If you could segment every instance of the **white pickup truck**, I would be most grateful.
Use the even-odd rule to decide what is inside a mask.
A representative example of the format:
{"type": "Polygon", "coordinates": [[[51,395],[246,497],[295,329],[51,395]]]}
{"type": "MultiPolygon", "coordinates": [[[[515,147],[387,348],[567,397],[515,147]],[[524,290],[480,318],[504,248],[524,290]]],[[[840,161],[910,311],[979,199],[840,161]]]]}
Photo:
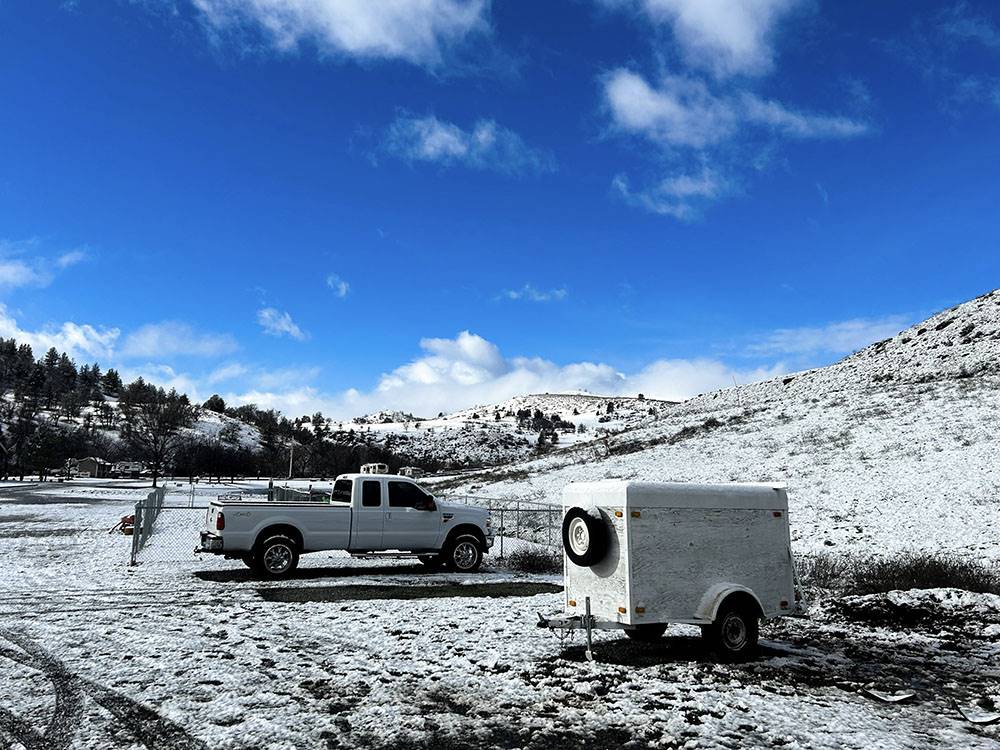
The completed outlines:
{"type": "Polygon", "coordinates": [[[431,569],[443,565],[460,572],[476,571],[494,539],[489,511],[483,508],[439,502],[413,480],[403,476],[372,474],[344,474],[336,478],[331,493],[320,500],[285,502],[248,499],[211,501],[198,552],[218,554],[230,559],[238,559],[263,576],[279,579],[295,571],[301,553],[343,549],[358,557],[416,557],[431,569]]]}

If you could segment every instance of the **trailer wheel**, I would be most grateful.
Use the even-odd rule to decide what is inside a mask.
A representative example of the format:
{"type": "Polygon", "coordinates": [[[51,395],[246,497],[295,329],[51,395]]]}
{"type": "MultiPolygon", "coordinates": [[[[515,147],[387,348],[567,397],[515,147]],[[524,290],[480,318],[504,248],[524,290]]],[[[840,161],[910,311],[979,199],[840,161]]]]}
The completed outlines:
{"type": "Polygon", "coordinates": [[[462,534],[452,541],[444,553],[444,562],[451,571],[466,573],[478,570],[483,560],[483,549],[479,540],[471,534],[462,534]]]}
{"type": "Polygon", "coordinates": [[[287,536],[277,535],[264,540],[259,546],[254,556],[256,569],[264,576],[270,578],[281,578],[289,576],[296,568],[299,560],[299,552],[296,543],[287,536]]]}
{"type": "Polygon", "coordinates": [[[758,647],[760,614],[756,607],[738,599],[727,599],[719,609],[715,621],[710,625],[702,627],[702,634],[719,660],[728,662],[741,661],[751,658],[757,653],[758,647]]]}
{"type": "Polygon", "coordinates": [[[564,516],[562,527],[563,546],[569,559],[578,566],[587,567],[594,565],[603,559],[607,552],[609,542],[606,528],[602,520],[577,507],[572,507],[564,516]]]}
{"type": "Polygon", "coordinates": [[[630,628],[626,628],[624,632],[629,639],[639,642],[649,643],[657,641],[663,636],[667,629],[667,624],[661,623],[651,623],[649,624],[641,624],[630,628]]]}

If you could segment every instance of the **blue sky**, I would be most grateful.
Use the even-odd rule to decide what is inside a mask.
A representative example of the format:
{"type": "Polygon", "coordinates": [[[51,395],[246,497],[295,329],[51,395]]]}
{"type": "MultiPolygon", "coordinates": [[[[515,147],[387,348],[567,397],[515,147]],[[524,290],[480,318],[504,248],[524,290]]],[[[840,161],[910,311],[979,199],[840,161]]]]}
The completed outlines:
{"type": "Polygon", "coordinates": [[[0,334],[70,350],[79,362],[96,360],[207,397],[345,416],[386,406],[430,413],[529,391],[580,389],[678,398],[731,383],[829,362],[928,314],[997,286],[1000,128],[1000,12],[993,3],[839,2],[807,0],[582,0],[538,3],[477,0],[398,0],[390,6],[347,0],[99,0],[4,2],[0,13],[0,334]]]}

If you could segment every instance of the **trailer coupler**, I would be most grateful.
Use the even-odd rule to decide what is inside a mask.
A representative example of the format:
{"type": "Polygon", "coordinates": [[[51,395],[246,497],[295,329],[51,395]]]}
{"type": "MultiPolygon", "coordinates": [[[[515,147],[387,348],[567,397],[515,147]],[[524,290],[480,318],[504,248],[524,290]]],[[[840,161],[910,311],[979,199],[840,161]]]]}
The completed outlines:
{"type": "Polygon", "coordinates": [[[599,620],[591,614],[590,598],[585,598],[585,614],[581,615],[561,616],[547,618],[540,613],[537,627],[553,630],[584,630],[586,637],[586,658],[590,661],[594,661],[592,650],[592,634],[594,629],[624,629],[625,625],[619,622],[599,620]]]}

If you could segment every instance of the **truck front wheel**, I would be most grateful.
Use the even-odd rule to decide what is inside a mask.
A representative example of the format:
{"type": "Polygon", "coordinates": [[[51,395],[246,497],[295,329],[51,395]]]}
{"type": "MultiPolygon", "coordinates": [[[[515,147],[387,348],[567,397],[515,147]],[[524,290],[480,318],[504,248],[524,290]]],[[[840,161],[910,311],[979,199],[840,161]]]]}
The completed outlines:
{"type": "Polygon", "coordinates": [[[444,554],[445,563],[452,571],[465,573],[477,571],[482,562],[483,556],[482,545],[476,537],[471,535],[463,535],[458,537],[450,543],[444,554]]]}
{"type": "Polygon", "coordinates": [[[255,555],[255,568],[263,575],[269,578],[280,578],[288,576],[296,569],[299,559],[298,547],[294,541],[288,537],[279,535],[268,538],[261,543],[255,555]]]}

